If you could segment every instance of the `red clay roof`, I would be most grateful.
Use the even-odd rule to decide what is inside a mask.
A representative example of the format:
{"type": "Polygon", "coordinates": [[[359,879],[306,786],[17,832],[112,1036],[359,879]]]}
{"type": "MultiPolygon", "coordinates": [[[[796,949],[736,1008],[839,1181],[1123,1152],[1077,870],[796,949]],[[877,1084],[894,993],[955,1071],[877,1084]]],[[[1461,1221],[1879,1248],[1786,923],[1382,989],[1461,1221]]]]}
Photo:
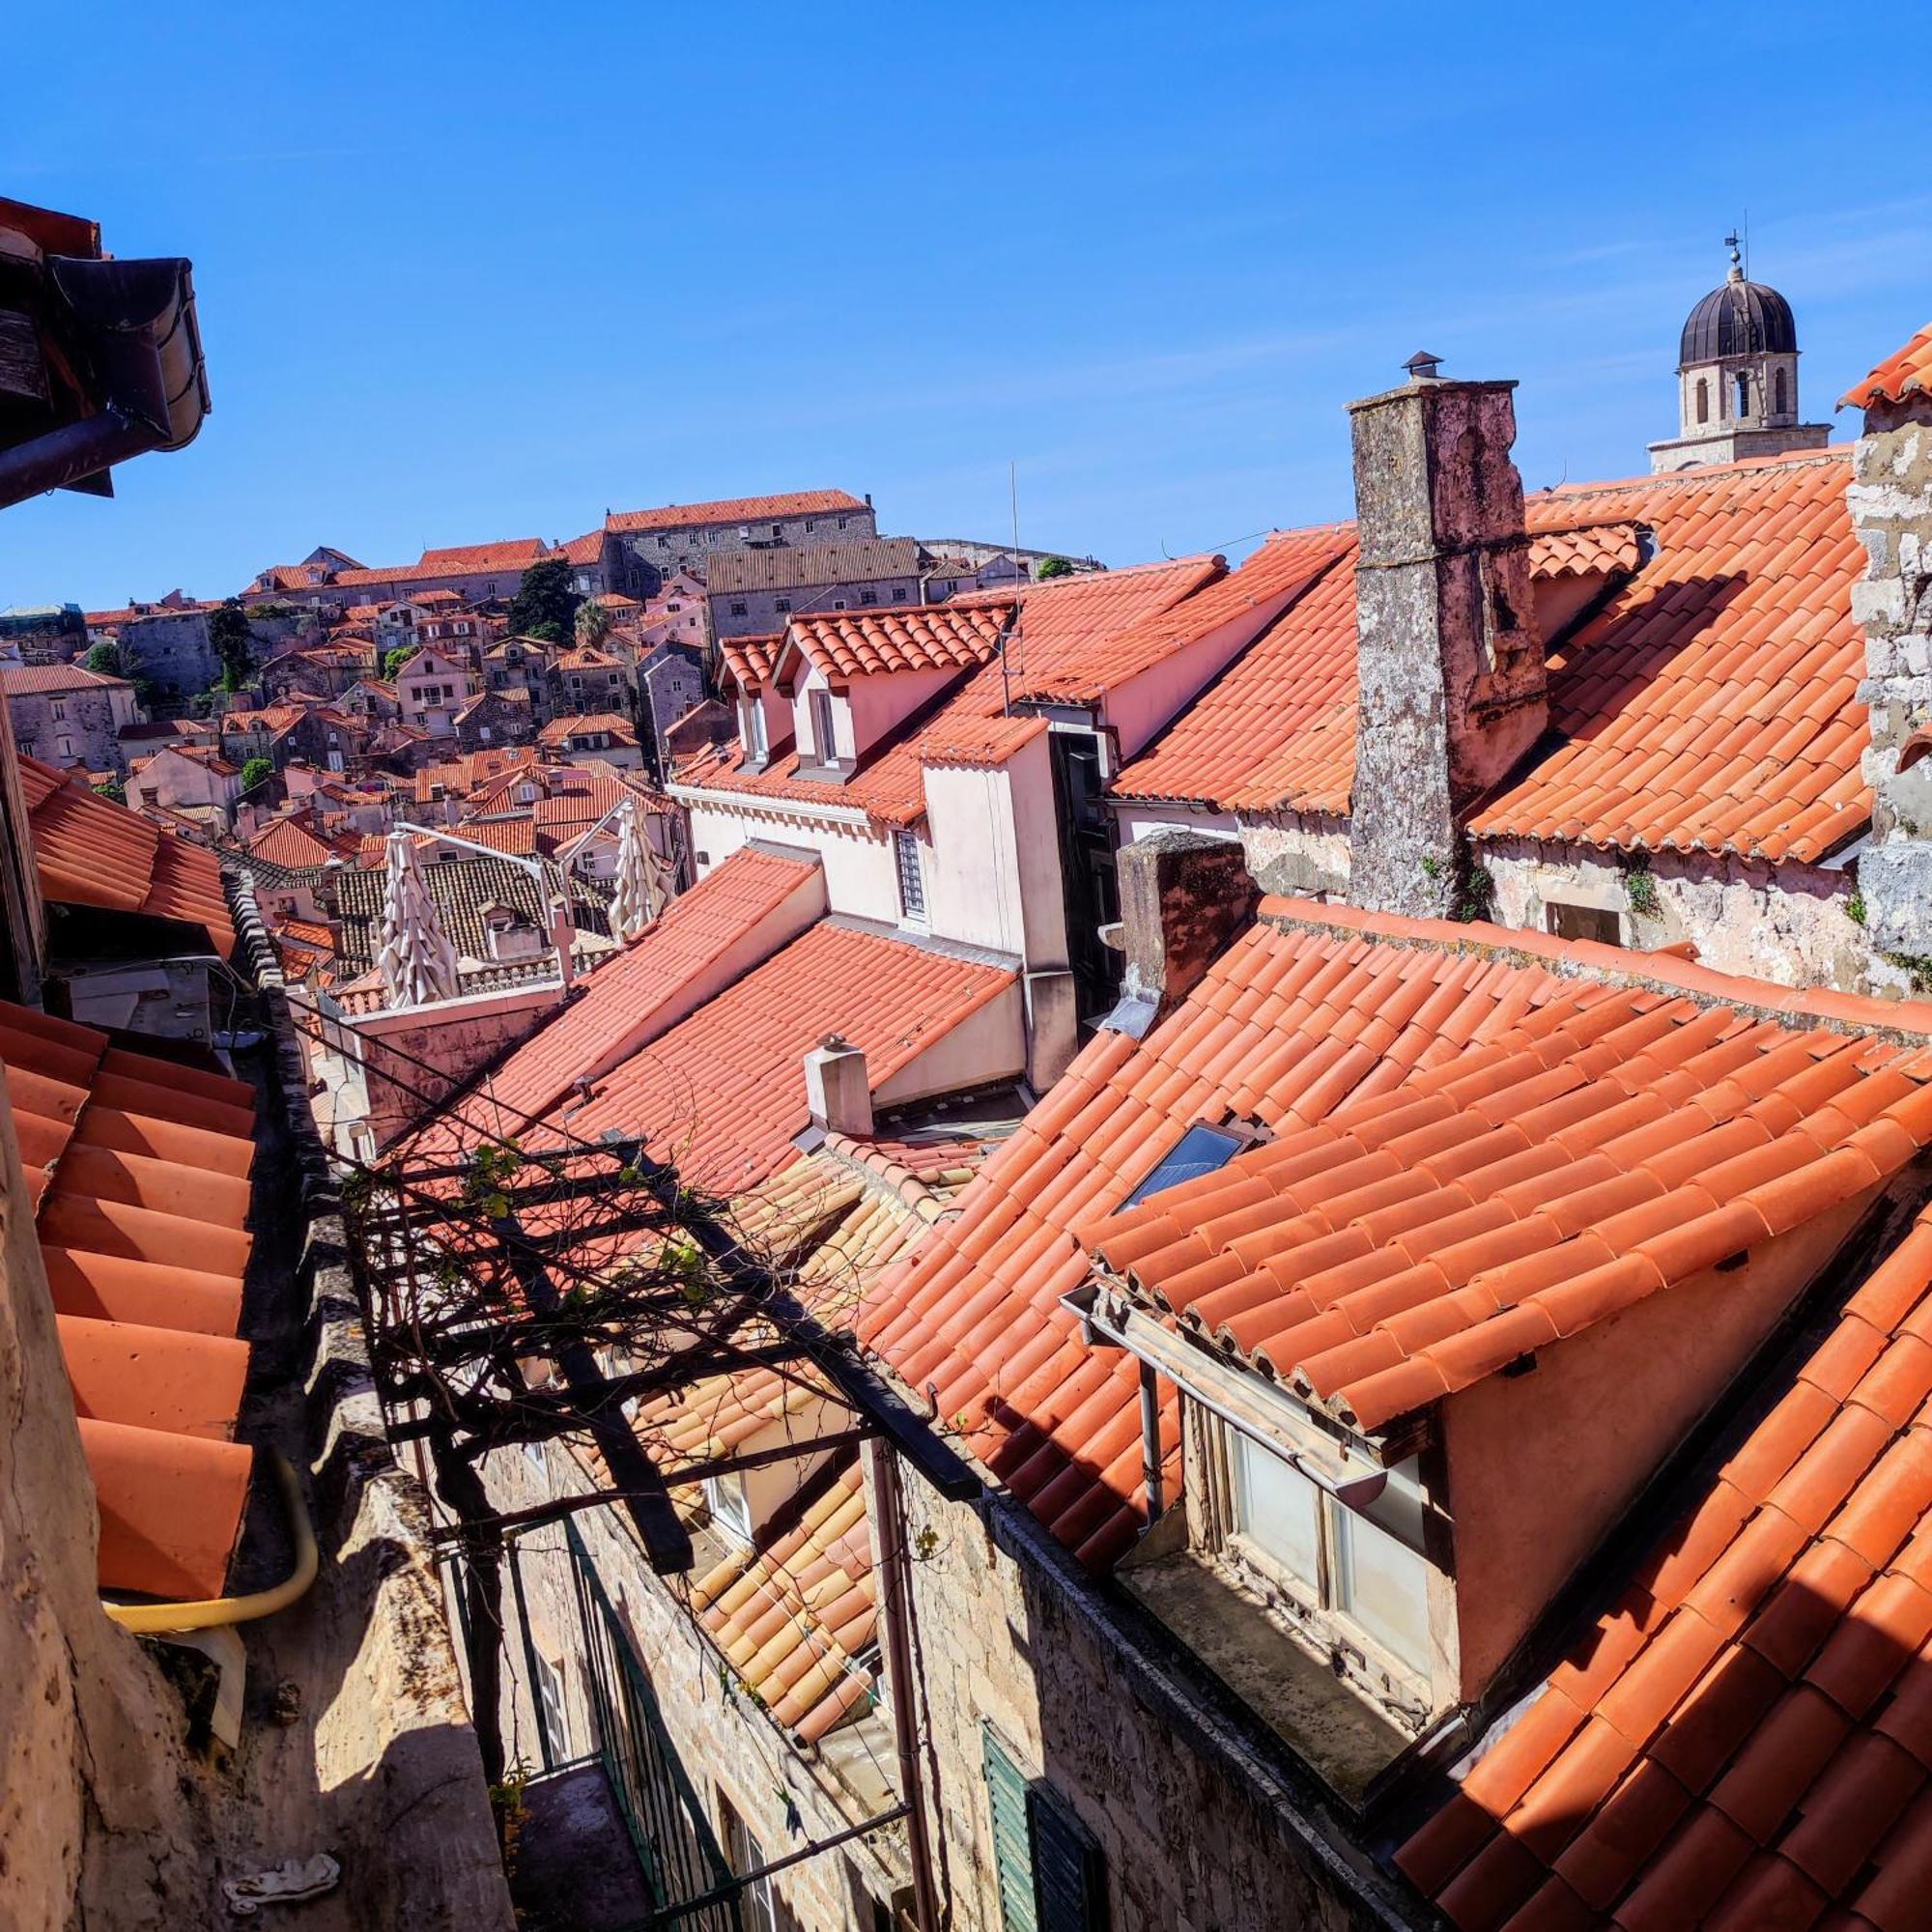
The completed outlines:
{"type": "Polygon", "coordinates": [[[425,549],[414,567],[401,574],[412,577],[470,575],[497,570],[521,571],[551,554],[543,539],[533,537],[474,545],[425,549]]]}
{"type": "MultiPolygon", "coordinates": [[[[796,748],[777,757],[760,773],[744,772],[742,749],[736,742],[699,752],[680,766],[676,782],[699,788],[850,809],[856,805],[887,824],[911,825],[923,814],[924,801],[919,740],[931,728],[944,733],[1006,715],[1008,684],[995,661],[965,676],[935,708],[922,708],[841,785],[799,780],[796,748]]],[[[1013,690],[1026,678],[1045,678],[1063,658],[1088,658],[1112,638],[1215,581],[1223,568],[1218,558],[1199,556],[1152,565],[1056,579],[1020,589],[1023,647],[1007,664],[1013,690]]],[[[984,593],[982,602],[1009,603],[1012,593],[984,593]]]]}
{"type": "MultiPolygon", "coordinates": [[[[1745,1245],[1758,1223],[1783,1225],[1871,1186],[1932,1136],[1932,1046],[1845,1037],[1844,1026],[1932,1031],[1932,1009],[1792,992],[1608,947],[1270,900],[1178,1011],[1141,1042],[1103,1031],[987,1166],[961,1213],[879,1285],[858,1330],[912,1388],[936,1387],[938,1413],[962,1420],[979,1458],[1091,1568],[1106,1569],[1129,1548],[1145,1519],[1135,1362],[1087,1349],[1059,1298],[1088,1277],[1093,1235],[1193,1122],[1249,1116],[1280,1136],[1257,1160],[1302,1161],[1327,1129],[1332,1193],[1308,1207],[1340,1224],[1334,1260],[1303,1256],[1262,1289],[1248,1347],[1290,1331],[1321,1294],[1324,1350],[1306,1329],[1278,1366],[1310,1366],[1322,1392],[1346,1390],[1365,1426],[1469,1378],[1591,1319],[1693,1264],[1698,1244],[1745,1245]],[[1417,1259],[1403,1250],[1403,1205],[1412,1197],[1442,1215],[1465,1213],[1417,1259]],[[1505,1162],[1458,1205],[1455,1145],[1505,1162]],[[1366,1336],[1371,1368],[1319,1356],[1366,1336]],[[1561,1257],[1552,1281],[1515,1259],[1534,1249],[1561,1257]],[[1355,1252],[1360,1281],[1299,1279],[1345,1262],[1355,1252]],[[1524,1085],[1516,1056],[1558,1055],[1524,1085]],[[1538,1108],[1536,1146],[1515,1126],[1538,1108]],[[1655,1209],[1667,1201],[1675,1246],[1655,1209]]],[[[1231,1223],[1191,1255],[1202,1273],[1178,1293],[1186,1306],[1207,1309],[1209,1276],[1245,1281],[1249,1260],[1231,1223]]],[[[1257,1175],[1261,1260],[1289,1253],[1277,1187],[1257,1175]]],[[[1172,1403],[1165,1411],[1171,1492],[1179,1484],[1178,1429],[1172,1403]]]]}
{"type": "Polygon", "coordinates": [[[1481,837],[1522,837],[1613,846],[1734,852],[1775,860],[1819,860],[1868,823],[1872,799],[1860,766],[1869,728],[1856,691],[1863,670],[1863,637],[1851,616],[1850,590],[1866,567],[1845,502],[1850,465],[1842,452],[1689,471],[1632,484],[1565,490],[1538,504],[1541,518],[1587,510],[1630,516],[1654,530],[1658,554],[1550,662],[1550,725],[1569,741],[1478,814],[1471,828],[1481,837]]]}
{"type": "Polygon", "coordinates": [[[1118,796],[1203,802],[1232,809],[1289,803],[1299,809],[1345,812],[1353,770],[1355,716],[1355,605],[1352,541],[1338,537],[1334,567],[1321,576],[1154,741],[1123,768],[1111,788],[1118,796]]]}
{"type": "Polygon", "coordinates": [[[1275,1140],[1085,1230],[1086,1246],[1151,1303],[1351,1427],[1372,1432],[1877,1187],[1932,1142],[1932,1051],[1768,1018],[1644,986],[1567,977],[1479,945],[1463,952],[1363,944],[1391,925],[1340,909],[1307,926],[1282,980],[1256,974],[1249,991],[1280,996],[1275,1058],[1229,1096],[1236,1114],[1264,1101],[1275,1140]],[[1463,1046],[1439,1021],[1474,999],[1478,1033],[1463,1046]]]}
{"type": "Polygon", "coordinates": [[[562,745],[573,739],[595,733],[610,735],[621,745],[636,745],[638,741],[636,729],[629,720],[616,713],[604,712],[560,717],[542,726],[537,739],[543,745],[562,745]]]}
{"type": "Polygon", "coordinates": [[[48,695],[82,690],[119,689],[132,691],[131,683],[128,679],[97,673],[77,665],[0,665],[0,694],[6,696],[48,695]]]}
{"type": "Polygon", "coordinates": [[[1875,402],[1900,403],[1909,393],[1925,389],[1932,379],[1932,324],[1928,324],[1891,355],[1883,361],[1840,399],[1839,407],[1866,408],[1875,402]]]}
{"type": "MultiPolygon", "coordinates": [[[[1347,526],[1335,526],[1274,534],[1237,569],[1175,606],[1142,620],[1116,638],[1098,640],[1090,650],[1070,655],[1056,664],[1029,666],[1019,673],[1014,689],[1024,696],[1046,702],[1091,703],[1180,650],[1262,606],[1299,596],[1350,548],[1352,534],[1347,526]]],[[[1024,642],[1015,654],[1025,660],[1024,642]]]]}
{"type": "Polygon", "coordinates": [[[1534,578],[1589,577],[1637,570],[1642,559],[1640,525],[1629,522],[1614,522],[1541,531],[1532,538],[1529,551],[1531,571],[1534,578]]]}
{"type": "Polygon", "coordinates": [[[750,637],[721,640],[719,648],[730,676],[735,683],[746,690],[757,690],[770,680],[783,637],[782,633],[765,637],[750,637]]]}
{"type": "Polygon", "coordinates": [[[877,1634],[877,1610],[872,1546],[863,1477],[856,1456],[851,1456],[804,1508],[797,1522],[759,1549],[744,1545],[694,1582],[690,1600],[701,1625],[775,1722],[807,1745],[814,1744],[868,1700],[875,1673],[858,1661],[877,1634]]]}
{"type": "Polygon", "coordinates": [[[830,1032],[838,1032],[867,1053],[868,1076],[875,1089],[1014,983],[1012,971],[828,919],[814,925],[597,1081],[588,1104],[554,1109],[550,1117],[579,1138],[595,1140],[607,1129],[644,1135],[655,1157],[672,1161],[691,1183],[727,1194],[754,1184],[793,1157],[792,1137],[808,1124],[802,1057],[830,1032]]]}
{"type": "MultiPolygon", "coordinates": [[[[1529,499],[1529,526],[1546,568],[1572,568],[1559,533],[1641,524],[1654,532],[1657,553],[1592,620],[1549,657],[1549,720],[1566,740],[1474,817],[1476,834],[1641,848],[1699,849],[1802,861],[1825,857],[1868,822],[1871,797],[1859,766],[1869,734],[1857,692],[1864,644],[1850,612],[1850,587],[1864,568],[1844,499],[1850,466],[1841,450],[1560,490],[1529,499]]],[[[1337,568],[1321,581],[1116,781],[1117,795],[1346,815],[1353,779],[1355,704],[1353,572],[1337,568]]]]}
{"type": "Polygon", "coordinates": [[[280,817],[261,828],[245,842],[248,855],[290,869],[305,869],[323,866],[333,858],[349,856],[341,847],[323,838],[296,816],[280,817]]]}
{"type": "MultiPolygon", "coordinates": [[[[489,1121],[489,1130],[511,1138],[524,1131],[526,1119],[543,1115],[567,1095],[577,1080],[597,1075],[636,1052],[660,1030],[660,1018],[692,980],[726,958],[817,871],[816,858],[748,846],[733,854],[669,904],[634,943],[591,975],[579,997],[507,1057],[465,1106],[466,1112],[495,1102],[506,1112],[489,1121]]],[[[775,1064],[775,1081],[787,1070],[775,1064]]]]}
{"type": "Polygon", "coordinates": [[[918,750],[922,763],[928,765],[992,766],[1002,764],[1049,728],[1046,719],[1036,714],[978,719],[948,719],[919,739],[918,750]]]}
{"type": "Polygon", "coordinates": [[[104,1033],[0,1003],[0,1059],[5,1061],[14,1123],[100,1515],[99,1579],[102,1588],[180,1600],[220,1596],[246,1499],[251,1452],[231,1440],[247,1367],[248,1347],[236,1337],[251,1237],[245,1231],[253,1152],[253,1092],[244,1084],[111,1046],[104,1033]]]}
{"type": "Polygon", "coordinates": [[[1692,1512],[1651,1549],[1622,1598],[1593,1625],[1518,1719],[1484,1751],[1449,1800],[1396,1854],[1399,1864],[1456,1926],[1837,1926],[1897,1932],[1923,1925],[1932,1892],[1932,1211],[1851,1296],[1829,1337],[1709,1484],[1692,1512]]]}
{"type": "Polygon", "coordinates": [[[865,501],[840,490],[813,490],[801,492],[668,505],[636,511],[607,513],[606,529],[618,533],[698,526],[717,524],[744,524],[825,513],[863,512],[869,508],[865,501]]]}
{"type": "Polygon", "coordinates": [[[139,814],[101,797],[58,770],[22,753],[19,763],[43,900],[180,921],[205,929],[212,946],[225,958],[233,952],[235,935],[214,854],[205,847],[164,832],[139,814]]]}
{"type": "Polygon", "coordinates": [[[852,677],[909,670],[958,669],[986,665],[997,652],[1002,635],[1018,607],[1010,599],[991,604],[977,601],[900,609],[850,611],[795,618],[786,637],[828,679],[841,682],[852,677]]]}

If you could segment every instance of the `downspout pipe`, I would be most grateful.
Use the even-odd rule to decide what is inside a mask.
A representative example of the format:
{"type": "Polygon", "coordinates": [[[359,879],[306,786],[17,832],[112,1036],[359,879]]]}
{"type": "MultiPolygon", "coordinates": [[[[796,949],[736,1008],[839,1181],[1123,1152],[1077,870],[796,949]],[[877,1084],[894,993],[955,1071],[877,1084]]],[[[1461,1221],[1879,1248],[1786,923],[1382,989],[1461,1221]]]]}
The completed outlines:
{"type": "Polygon", "coordinates": [[[107,1617],[136,1634],[168,1634],[236,1625],[267,1617],[294,1604],[312,1586],[319,1570],[319,1549],[295,1469],[279,1450],[270,1450],[271,1464],[283,1500],[296,1548],[296,1564],[287,1579],[269,1589],[240,1596],[191,1602],[142,1604],[102,1603],[107,1617]]]}

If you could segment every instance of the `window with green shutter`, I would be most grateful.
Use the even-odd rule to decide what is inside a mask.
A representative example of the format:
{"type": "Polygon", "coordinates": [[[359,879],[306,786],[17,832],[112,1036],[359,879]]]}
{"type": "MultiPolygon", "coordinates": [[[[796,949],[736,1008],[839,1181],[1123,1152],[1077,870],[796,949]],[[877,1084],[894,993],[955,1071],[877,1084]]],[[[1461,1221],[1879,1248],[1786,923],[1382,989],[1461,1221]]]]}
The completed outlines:
{"type": "Polygon", "coordinates": [[[1029,1778],[989,1724],[981,1724],[984,1770],[992,1822],[995,1873],[1000,1898],[1003,1932],[1105,1932],[1106,1916],[1104,1872],[1099,1845],[1059,1795],[1044,1780],[1029,1778]]]}

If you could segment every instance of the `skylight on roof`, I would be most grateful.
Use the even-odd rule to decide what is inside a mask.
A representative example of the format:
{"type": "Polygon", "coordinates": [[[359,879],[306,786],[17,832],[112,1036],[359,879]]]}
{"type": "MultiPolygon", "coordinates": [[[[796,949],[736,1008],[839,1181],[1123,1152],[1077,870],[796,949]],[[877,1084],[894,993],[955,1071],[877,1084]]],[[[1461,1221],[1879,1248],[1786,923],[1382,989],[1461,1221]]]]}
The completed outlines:
{"type": "Polygon", "coordinates": [[[1247,1143],[1248,1137],[1232,1128],[1220,1128],[1198,1123],[1188,1128],[1178,1143],[1134,1188],[1122,1206],[1132,1208],[1151,1196],[1219,1169],[1247,1143]]]}

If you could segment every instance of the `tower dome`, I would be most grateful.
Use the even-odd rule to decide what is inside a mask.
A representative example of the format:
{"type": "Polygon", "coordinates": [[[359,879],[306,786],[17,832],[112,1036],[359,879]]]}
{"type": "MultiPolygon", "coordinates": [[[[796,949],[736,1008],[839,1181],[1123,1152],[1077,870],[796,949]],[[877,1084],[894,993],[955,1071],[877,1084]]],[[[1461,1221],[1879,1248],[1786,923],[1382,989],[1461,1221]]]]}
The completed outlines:
{"type": "Polygon", "coordinates": [[[1735,247],[1727,280],[1697,302],[1683,326],[1680,342],[1680,368],[1735,356],[1796,354],[1798,349],[1794,317],[1788,300],[1776,289],[1745,279],[1735,247]]]}
{"type": "Polygon", "coordinates": [[[1727,279],[1694,304],[1681,329],[1678,366],[1679,428],[1677,437],[1651,445],[1653,469],[1662,470],[1824,446],[1829,433],[1825,426],[1803,424],[1799,415],[1797,332],[1791,304],[1778,291],[1746,277],[1736,235],[1725,238],[1730,253],[1727,279]]]}

